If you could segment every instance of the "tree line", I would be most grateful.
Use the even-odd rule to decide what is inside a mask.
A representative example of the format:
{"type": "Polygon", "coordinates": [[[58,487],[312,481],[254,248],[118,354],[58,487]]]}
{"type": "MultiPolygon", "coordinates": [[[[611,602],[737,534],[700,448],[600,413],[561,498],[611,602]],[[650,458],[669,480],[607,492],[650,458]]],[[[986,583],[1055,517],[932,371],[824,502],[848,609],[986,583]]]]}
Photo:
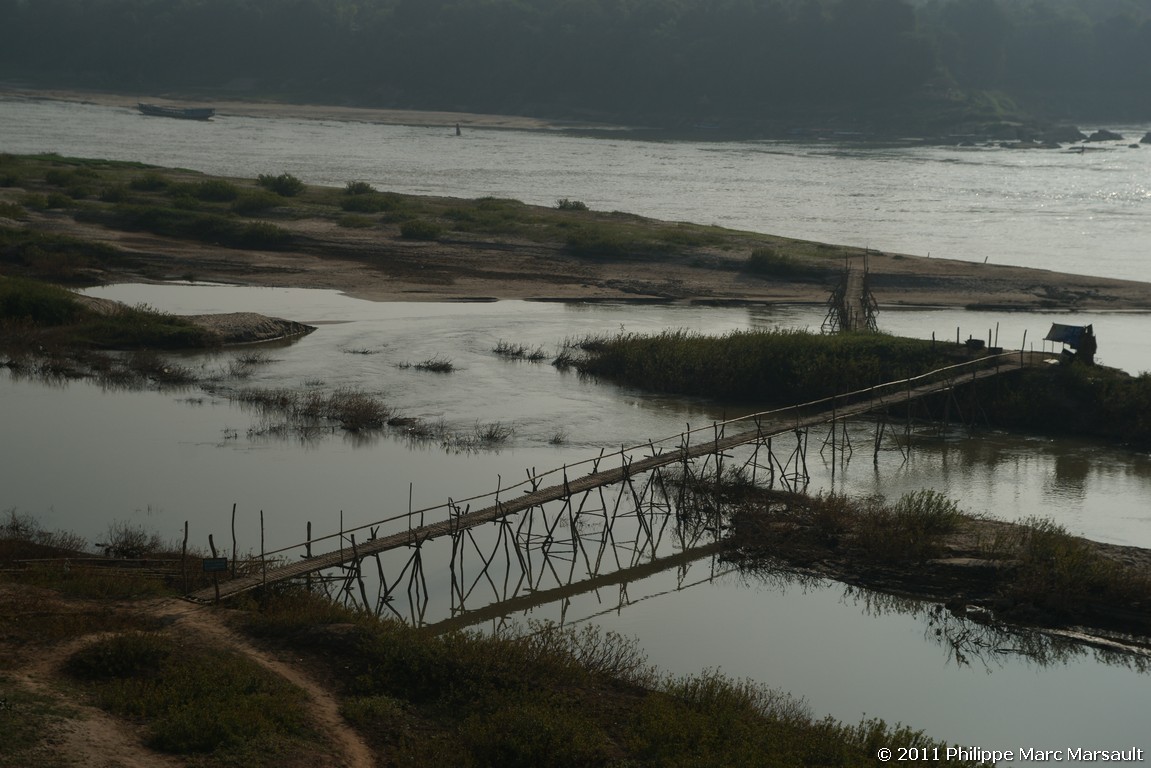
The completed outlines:
{"type": "Polygon", "coordinates": [[[1012,103],[1055,116],[1147,117],[1151,112],[1151,0],[0,0],[0,77],[135,91],[233,87],[250,94],[330,100],[369,106],[461,110],[662,124],[789,119],[798,115],[827,117],[915,108],[938,114],[982,104],[1001,110],[1012,103]]]}

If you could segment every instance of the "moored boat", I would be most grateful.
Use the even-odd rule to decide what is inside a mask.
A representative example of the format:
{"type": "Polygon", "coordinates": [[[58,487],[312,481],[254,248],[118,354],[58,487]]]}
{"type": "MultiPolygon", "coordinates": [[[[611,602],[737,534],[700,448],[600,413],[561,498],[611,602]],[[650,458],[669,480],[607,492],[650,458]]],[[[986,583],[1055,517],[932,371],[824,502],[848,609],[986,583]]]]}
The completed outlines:
{"type": "Polygon", "coordinates": [[[204,120],[210,119],[215,113],[214,108],[186,108],[165,106],[140,102],[137,106],[138,110],[145,115],[168,117],[181,119],[204,120]]]}

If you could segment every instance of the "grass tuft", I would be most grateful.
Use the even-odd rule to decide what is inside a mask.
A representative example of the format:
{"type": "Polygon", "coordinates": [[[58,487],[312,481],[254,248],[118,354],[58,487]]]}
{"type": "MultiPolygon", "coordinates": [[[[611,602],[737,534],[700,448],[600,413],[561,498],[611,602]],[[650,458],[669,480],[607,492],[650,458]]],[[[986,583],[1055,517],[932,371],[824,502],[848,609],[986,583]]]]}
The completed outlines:
{"type": "Polygon", "coordinates": [[[509,359],[524,360],[531,362],[540,362],[546,359],[547,356],[541,345],[533,348],[522,344],[516,344],[500,339],[497,344],[491,351],[498,356],[509,359]]]}
{"type": "Polygon", "coordinates": [[[397,364],[397,367],[404,369],[414,368],[416,370],[427,371],[437,373],[450,373],[455,371],[456,369],[452,361],[448,358],[440,356],[435,356],[414,364],[407,362],[397,364]]]}

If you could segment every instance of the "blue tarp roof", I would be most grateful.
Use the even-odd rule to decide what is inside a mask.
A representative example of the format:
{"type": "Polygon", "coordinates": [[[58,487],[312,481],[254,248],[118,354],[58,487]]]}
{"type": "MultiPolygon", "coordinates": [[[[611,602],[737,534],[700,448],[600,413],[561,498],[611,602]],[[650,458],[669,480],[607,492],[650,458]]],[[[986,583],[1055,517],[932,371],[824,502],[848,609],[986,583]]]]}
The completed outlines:
{"type": "Polygon", "coordinates": [[[1075,326],[1053,323],[1045,339],[1051,341],[1064,343],[1074,347],[1078,347],[1083,336],[1090,326],[1075,326]]]}

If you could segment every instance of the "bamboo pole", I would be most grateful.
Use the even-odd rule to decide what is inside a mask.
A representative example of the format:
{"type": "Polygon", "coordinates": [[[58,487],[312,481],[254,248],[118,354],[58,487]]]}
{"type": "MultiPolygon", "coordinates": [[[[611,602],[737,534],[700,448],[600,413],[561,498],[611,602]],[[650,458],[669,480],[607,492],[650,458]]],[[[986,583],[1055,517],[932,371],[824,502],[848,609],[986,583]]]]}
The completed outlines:
{"type": "Polygon", "coordinates": [[[231,572],[232,578],[236,578],[237,574],[236,568],[237,552],[237,542],[235,529],[236,515],[236,510],[237,506],[234,501],[232,509],[231,518],[232,553],[232,565],[231,572]]]}
{"type": "MultiPolygon", "coordinates": [[[[220,596],[218,574],[219,573],[213,570],[213,582],[215,593],[215,603],[219,604],[220,596]]],[[[217,558],[217,553],[212,534],[209,534],[209,544],[213,559],[217,558]]]]}
{"type": "MultiPolygon", "coordinates": [[[[305,560],[310,560],[312,556],[311,539],[312,541],[312,521],[307,521],[307,538],[305,546],[306,550],[305,560]]],[[[311,573],[310,571],[305,575],[306,587],[310,592],[311,588],[311,573]]]]}
{"type": "Polygon", "coordinates": [[[184,592],[188,593],[187,557],[187,548],[189,528],[189,523],[185,520],[184,527],[184,532],[181,557],[181,572],[184,592]]]}
{"type": "Polygon", "coordinates": [[[262,578],[262,585],[266,588],[267,574],[267,566],[265,554],[265,540],[264,513],[262,509],[260,511],[260,534],[261,556],[262,578]]]}

